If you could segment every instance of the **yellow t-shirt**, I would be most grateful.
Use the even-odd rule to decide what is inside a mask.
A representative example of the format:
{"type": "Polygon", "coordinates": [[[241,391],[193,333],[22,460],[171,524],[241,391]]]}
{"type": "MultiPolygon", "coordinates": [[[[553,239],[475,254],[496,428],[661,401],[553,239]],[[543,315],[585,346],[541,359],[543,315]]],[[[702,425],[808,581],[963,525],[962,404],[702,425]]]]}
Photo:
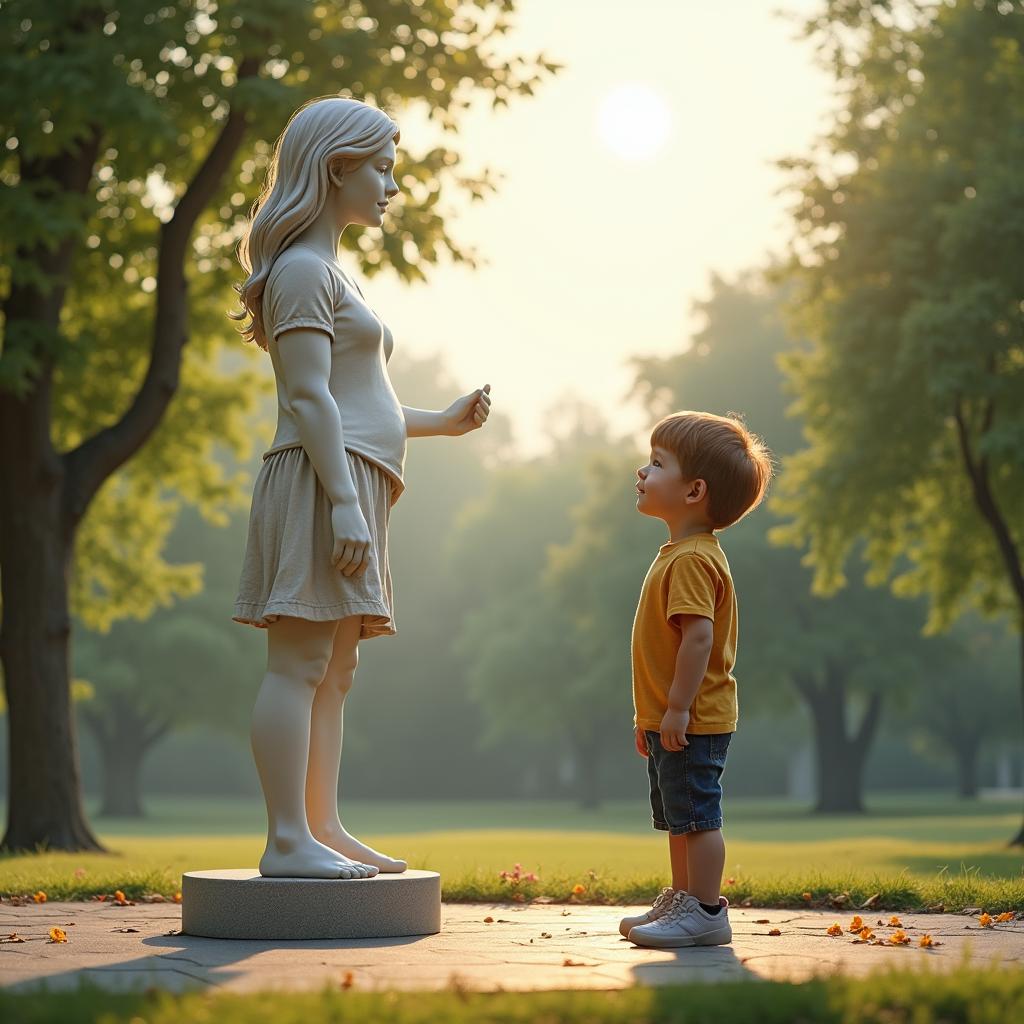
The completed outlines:
{"type": "Polygon", "coordinates": [[[735,732],[738,718],[737,685],[732,672],[735,662],[738,625],[737,605],[730,569],[724,552],[714,534],[704,533],[663,545],[648,572],[642,588],[632,632],[632,668],[635,715],[634,724],[646,730],[658,730],[667,707],[682,630],[672,617],[683,613],[704,616],[713,621],[713,643],[706,674],[691,705],[688,732],[696,734],[735,732]]]}

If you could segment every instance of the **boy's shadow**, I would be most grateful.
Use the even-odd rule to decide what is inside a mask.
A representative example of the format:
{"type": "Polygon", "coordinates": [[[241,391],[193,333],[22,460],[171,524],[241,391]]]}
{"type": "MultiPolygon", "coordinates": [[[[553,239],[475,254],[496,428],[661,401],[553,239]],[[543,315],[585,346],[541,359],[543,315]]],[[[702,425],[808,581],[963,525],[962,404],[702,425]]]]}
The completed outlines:
{"type": "Polygon", "coordinates": [[[665,986],[687,985],[693,983],[762,980],[760,976],[745,965],[731,945],[711,946],[699,946],[652,950],[647,947],[636,947],[626,939],[622,942],[642,955],[654,951],[663,957],[657,961],[637,964],[632,969],[633,983],[638,986],[655,988],[665,986]]]}

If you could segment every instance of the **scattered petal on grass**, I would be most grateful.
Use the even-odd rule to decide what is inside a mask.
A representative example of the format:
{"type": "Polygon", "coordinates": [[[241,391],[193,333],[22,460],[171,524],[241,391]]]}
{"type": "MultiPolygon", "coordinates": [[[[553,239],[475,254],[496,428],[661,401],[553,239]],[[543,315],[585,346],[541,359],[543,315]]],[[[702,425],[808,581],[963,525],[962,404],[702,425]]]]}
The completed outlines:
{"type": "Polygon", "coordinates": [[[45,903],[47,900],[47,894],[42,891],[38,891],[34,894],[33,899],[35,903],[45,903]]]}
{"type": "Polygon", "coordinates": [[[805,902],[810,902],[812,899],[812,893],[804,891],[801,895],[801,899],[805,902]]]}
{"type": "Polygon", "coordinates": [[[68,941],[66,932],[62,929],[58,927],[52,927],[49,932],[49,943],[65,943],[68,941]]]}
{"type": "Polygon", "coordinates": [[[837,923],[833,923],[827,930],[827,934],[831,936],[839,936],[843,934],[843,928],[837,923]]]}
{"type": "Polygon", "coordinates": [[[583,894],[586,890],[585,886],[581,884],[577,884],[573,886],[572,892],[574,896],[578,896],[583,894]]]}

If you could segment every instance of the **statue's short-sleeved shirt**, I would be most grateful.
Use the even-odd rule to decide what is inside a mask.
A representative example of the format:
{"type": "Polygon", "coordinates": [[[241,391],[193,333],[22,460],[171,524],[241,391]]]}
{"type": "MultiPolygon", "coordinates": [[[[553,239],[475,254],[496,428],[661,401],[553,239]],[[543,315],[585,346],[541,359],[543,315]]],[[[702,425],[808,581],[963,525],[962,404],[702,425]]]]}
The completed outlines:
{"type": "Polygon", "coordinates": [[[263,322],[277,382],[278,424],[274,440],[263,458],[287,448],[302,447],[297,423],[284,387],[278,348],[289,340],[279,336],[290,329],[305,328],[323,331],[331,340],[331,365],[329,389],[340,410],[346,449],[381,467],[393,481],[393,501],[401,494],[407,438],[404,412],[388,376],[387,365],[394,347],[391,332],[368,306],[359,291],[346,279],[337,263],[324,259],[317,251],[301,242],[292,244],[277,257],[270,272],[262,299],[263,322]]]}

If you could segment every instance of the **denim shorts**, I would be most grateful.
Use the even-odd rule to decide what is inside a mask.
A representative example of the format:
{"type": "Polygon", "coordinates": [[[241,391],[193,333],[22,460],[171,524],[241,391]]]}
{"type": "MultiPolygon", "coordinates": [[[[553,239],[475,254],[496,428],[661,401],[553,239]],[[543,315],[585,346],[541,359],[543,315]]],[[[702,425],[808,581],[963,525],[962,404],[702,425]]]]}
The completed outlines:
{"type": "Polygon", "coordinates": [[[732,733],[708,734],[685,734],[689,744],[678,751],[666,751],[661,744],[659,731],[645,730],[648,753],[647,765],[650,783],[650,795],[654,829],[681,835],[693,831],[720,829],[723,824],[721,805],[722,788],[720,784],[732,733]]]}

